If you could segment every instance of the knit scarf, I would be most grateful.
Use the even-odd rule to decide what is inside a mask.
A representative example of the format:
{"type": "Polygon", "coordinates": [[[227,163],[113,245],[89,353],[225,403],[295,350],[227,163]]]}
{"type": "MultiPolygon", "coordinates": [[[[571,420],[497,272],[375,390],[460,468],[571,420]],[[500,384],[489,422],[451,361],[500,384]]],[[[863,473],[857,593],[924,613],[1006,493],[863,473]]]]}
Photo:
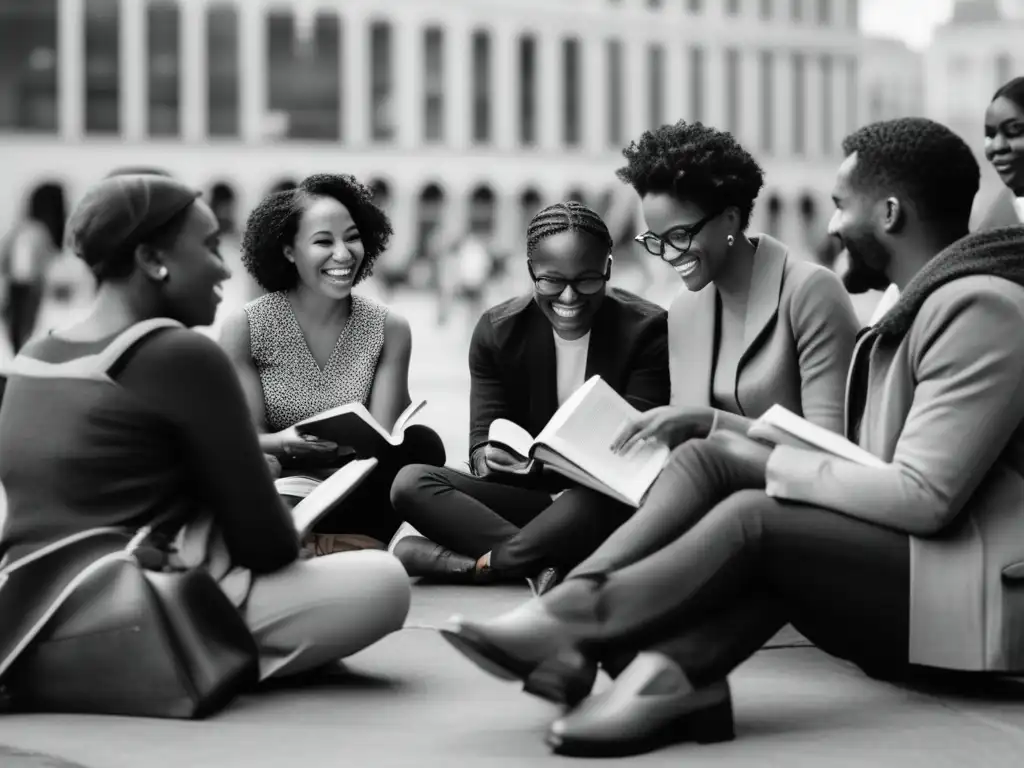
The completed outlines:
{"type": "Polygon", "coordinates": [[[908,284],[897,302],[873,327],[880,336],[900,338],[909,330],[920,308],[931,293],[947,283],[960,278],[975,275],[989,275],[1003,278],[1024,286],[1024,225],[989,230],[970,234],[952,243],[926,264],[908,284]]]}

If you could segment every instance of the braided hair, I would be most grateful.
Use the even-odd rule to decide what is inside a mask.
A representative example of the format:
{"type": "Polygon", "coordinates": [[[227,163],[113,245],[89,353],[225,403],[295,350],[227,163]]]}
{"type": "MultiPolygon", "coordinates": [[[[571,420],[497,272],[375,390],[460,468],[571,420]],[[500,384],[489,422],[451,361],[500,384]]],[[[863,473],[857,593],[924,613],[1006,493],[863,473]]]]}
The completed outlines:
{"type": "Polygon", "coordinates": [[[546,238],[564,232],[585,232],[606,246],[610,252],[613,246],[613,240],[606,224],[599,214],[576,200],[551,205],[538,212],[530,222],[527,232],[527,254],[528,258],[532,255],[537,245],[546,238]]]}

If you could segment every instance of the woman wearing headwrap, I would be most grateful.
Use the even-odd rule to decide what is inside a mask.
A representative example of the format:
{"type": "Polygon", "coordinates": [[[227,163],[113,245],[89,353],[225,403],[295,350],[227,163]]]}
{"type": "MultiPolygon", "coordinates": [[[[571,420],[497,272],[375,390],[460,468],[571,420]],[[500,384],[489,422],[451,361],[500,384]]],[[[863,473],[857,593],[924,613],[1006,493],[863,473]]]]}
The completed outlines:
{"type": "Polygon", "coordinates": [[[70,246],[88,265],[99,283],[94,306],[81,323],[30,342],[13,362],[0,413],[0,478],[7,493],[8,509],[0,535],[0,566],[77,532],[108,526],[135,530],[169,513],[182,533],[181,556],[198,556],[241,611],[261,650],[261,676],[292,674],[327,664],[355,652],[403,625],[409,606],[409,584],[401,565],[385,553],[367,551],[300,561],[296,528],[275,489],[232,364],[214,341],[188,328],[210,324],[220,300],[220,284],[230,276],[218,253],[217,219],[198,193],[172,179],[154,175],[124,175],[108,178],[90,190],[69,219],[70,246]]]}

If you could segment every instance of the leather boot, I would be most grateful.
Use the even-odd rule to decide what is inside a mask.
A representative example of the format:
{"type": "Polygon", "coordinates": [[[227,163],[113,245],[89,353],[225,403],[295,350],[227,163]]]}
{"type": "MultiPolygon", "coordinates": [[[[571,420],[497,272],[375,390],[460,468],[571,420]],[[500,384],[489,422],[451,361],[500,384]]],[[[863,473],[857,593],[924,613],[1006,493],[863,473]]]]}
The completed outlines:
{"type": "Polygon", "coordinates": [[[475,559],[456,553],[421,536],[405,536],[394,546],[393,554],[404,566],[409,576],[451,583],[468,584],[480,583],[487,577],[477,572],[475,559]]]}

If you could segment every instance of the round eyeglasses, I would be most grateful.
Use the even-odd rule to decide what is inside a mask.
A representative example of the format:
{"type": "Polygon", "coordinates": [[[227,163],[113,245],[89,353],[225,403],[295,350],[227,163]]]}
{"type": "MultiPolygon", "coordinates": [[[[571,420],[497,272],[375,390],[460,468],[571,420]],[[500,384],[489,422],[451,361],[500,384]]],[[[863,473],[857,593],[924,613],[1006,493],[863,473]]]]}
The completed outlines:
{"type": "Polygon", "coordinates": [[[718,216],[720,212],[716,212],[708,215],[691,225],[679,225],[671,228],[661,235],[649,231],[636,236],[633,240],[642,244],[649,253],[666,261],[674,261],[679,255],[687,253],[692,245],[693,238],[712,220],[718,216]],[[667,256],[666,242],[672,250],[667,256]]]}
{"type": "Polygon", "coordinates": [[[610,262],[605,274],[599,276],[590,275],[572,279],[542,275],[538,277],[534,272],[532,261],[528,261],[528,269],[530,276],[534,283],[537,293],[544,296],[557,296],[562,294],[568,286],[572,286],[574,292],[584,295],[592,295],[601,291],[610,278],[611,270],[610,262]]]}

